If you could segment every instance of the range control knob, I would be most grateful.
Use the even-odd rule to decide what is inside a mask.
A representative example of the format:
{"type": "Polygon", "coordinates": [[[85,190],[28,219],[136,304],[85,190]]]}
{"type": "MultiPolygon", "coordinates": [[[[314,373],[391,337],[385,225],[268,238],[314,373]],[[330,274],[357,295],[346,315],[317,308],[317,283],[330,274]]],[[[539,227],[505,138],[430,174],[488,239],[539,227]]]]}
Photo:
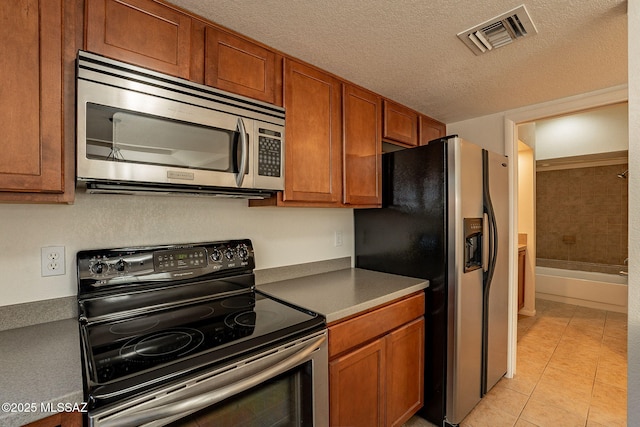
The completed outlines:
{"type": "Polygon", "coordinates": [[[126,263],[122,258],[115,263],[115,267],[116,271],[121,272],[122,272],[125,270],[126,266],[126,263]]]}
{"type": "Polygon", "coordinates": [[[105,273],[108,269],[108,265],[105,263],[100,261],[93,264],[90,268],[91,272],[99,275],[105,273]]]}
{"type": "Polygon", "coordinates": [[[238,256],[241,260],[245,261],[247,260],[249,256],[249,252],[246,246],[247,245],[239,245],[237,249],[237,252],[238,256]]]}
{"type": "Polygon", "coordinates": [[[211,252],[210,256],[211,260],[216,262],[221,260],[222,256],[222,254],[220,250],[216,248],[214,248],[211,252]]]}
{"type": "Polygon", "coordinates": [[[225,256],[228,260],[232,260],[234,257],[234,253],[233,249],[229,248],[228,247],[225,251],[225,256]]]}

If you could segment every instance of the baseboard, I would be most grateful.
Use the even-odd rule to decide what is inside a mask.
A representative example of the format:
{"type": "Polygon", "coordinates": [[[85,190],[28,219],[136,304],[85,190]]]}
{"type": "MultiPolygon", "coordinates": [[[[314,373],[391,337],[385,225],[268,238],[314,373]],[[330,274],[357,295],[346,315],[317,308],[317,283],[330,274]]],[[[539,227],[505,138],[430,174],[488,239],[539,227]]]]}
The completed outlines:
{"type": "Polygon", "coordinates": [[[536,298],[564,303],[567,304],[576,305],[596,309],[615,312],[623,313],[627,313],[627,307],[625,306],[603,303],[588,300],[584,300],[576,298],[536,292],[536,298]]]}

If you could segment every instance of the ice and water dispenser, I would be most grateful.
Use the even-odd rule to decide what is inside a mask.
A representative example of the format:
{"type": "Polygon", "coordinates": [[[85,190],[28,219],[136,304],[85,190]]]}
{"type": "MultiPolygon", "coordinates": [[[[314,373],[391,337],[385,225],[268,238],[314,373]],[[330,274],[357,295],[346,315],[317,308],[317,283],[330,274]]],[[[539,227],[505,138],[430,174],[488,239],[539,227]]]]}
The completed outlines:
{"type": "Polygon", "coordinates": [[[483,224],[483,218],[463,218],[464,236],[464,273],[469,272],[477,269],[482,268],[482,246],[483,224]]]}

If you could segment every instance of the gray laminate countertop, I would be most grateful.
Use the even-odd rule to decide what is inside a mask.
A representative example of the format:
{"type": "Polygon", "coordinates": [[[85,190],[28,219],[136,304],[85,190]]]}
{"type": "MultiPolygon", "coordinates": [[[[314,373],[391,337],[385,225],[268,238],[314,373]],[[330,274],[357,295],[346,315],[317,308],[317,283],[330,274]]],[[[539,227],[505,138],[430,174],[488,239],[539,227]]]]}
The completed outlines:
{"type": "MultiPolygon", "coordinates": [[[[15,405],[0,409],[0,427],[16,427],[52,415],[46,408],[57,408],[59,403],[70,405],[83,405],[82,369],[78,323],[77,319],[73,318],[0,331],[0,404],[8,403],[15,405]]],[[[258,285],[258,289],[281,299],[325,315],[328,323],[336,321],[421,290],[429,286],[425,280],[359,269],[348,268],[340,270],[258,285]]]]}
{"type": "Polygon", "coordinates": [[[7,330],[0,332],[0,403],[3,407],[0,411],[0,426],[7,427],[19,426],[51,415],[55,412],[47,412],[47,408],[57,408],[58,404],[71,405],[78,404],[81,410],[83,398],[83,392],[78,323],[77,319],[67,319],[7,330]]]}
{"type": "Polygon", "coordinates": [[[428,287],[428,281],[420,279],[354,268],[349,268],[335,271],[259,285],[257,289],[288,302],[295,304],[324,315],[328,324],[334,322],[424,289],[428,287]]]}

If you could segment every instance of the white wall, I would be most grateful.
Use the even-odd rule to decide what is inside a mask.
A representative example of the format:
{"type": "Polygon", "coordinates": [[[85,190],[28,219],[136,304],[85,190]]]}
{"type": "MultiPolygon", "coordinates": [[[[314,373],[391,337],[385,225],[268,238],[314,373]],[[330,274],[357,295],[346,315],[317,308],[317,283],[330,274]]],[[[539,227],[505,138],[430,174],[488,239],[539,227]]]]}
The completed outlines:
{"type": "Polygon", "coordinates": [[[640,43],[640,0],[628,0],[628,34],[629,86],[628,90],[629,98],[629,241],[629,247],[628,334],[628,426],[636,425],[640,419],[640,43]]]}
{"type": "Polygon", "coordinates": [[[252,239],[256,253],[256,269],[261,269],[350,256],[353,252],[353,209],[325,208],[248,208],[246,200],[218,199],[199,197],[173,197],[94,195],[78,193],[74,205],[44,205],[0,204],[0,306],[75,295],[76,291],[75,255],[78,250],[118,247],[133,245],[181,243],[243,238],[252,239]],[[40,247],[59,245],[66,247],[66,274],[62,276],[40,277],[40,247]],[[343,231],[343,246],[334,247],[334,231],[343,231]]]}
{"type": "MultiPolygon", "coordinates": [[[[525,304],[519,313],[531,316],[536,314],[535,305],[535,267],[536,245],[535,222],[535,166],[534,151],[526,144],[519,140],[518,163],[518,233],[523,233],[527,235],[527,250],[525,258],[525,304]]],[[[517,130],[520,134],[521,127],[517,130]]]]}
{"type": "Polygon", "coordinates": [[[535,155],[537,160],[605,153],[606,152],[626,151],[628,148],[629,136],[627,131],[628,127],[628,105],[624,103],[604,107],[566,116],[543,120],[537,120],[535,130],[535,155]]]}
{"type": "Polygon", "coordinates": [[[496,114],[454,123],[447,125],[447,135],[457,134],[462,138],[496,153],[506,155],[504,141],[504,112],[496,114]]]}

